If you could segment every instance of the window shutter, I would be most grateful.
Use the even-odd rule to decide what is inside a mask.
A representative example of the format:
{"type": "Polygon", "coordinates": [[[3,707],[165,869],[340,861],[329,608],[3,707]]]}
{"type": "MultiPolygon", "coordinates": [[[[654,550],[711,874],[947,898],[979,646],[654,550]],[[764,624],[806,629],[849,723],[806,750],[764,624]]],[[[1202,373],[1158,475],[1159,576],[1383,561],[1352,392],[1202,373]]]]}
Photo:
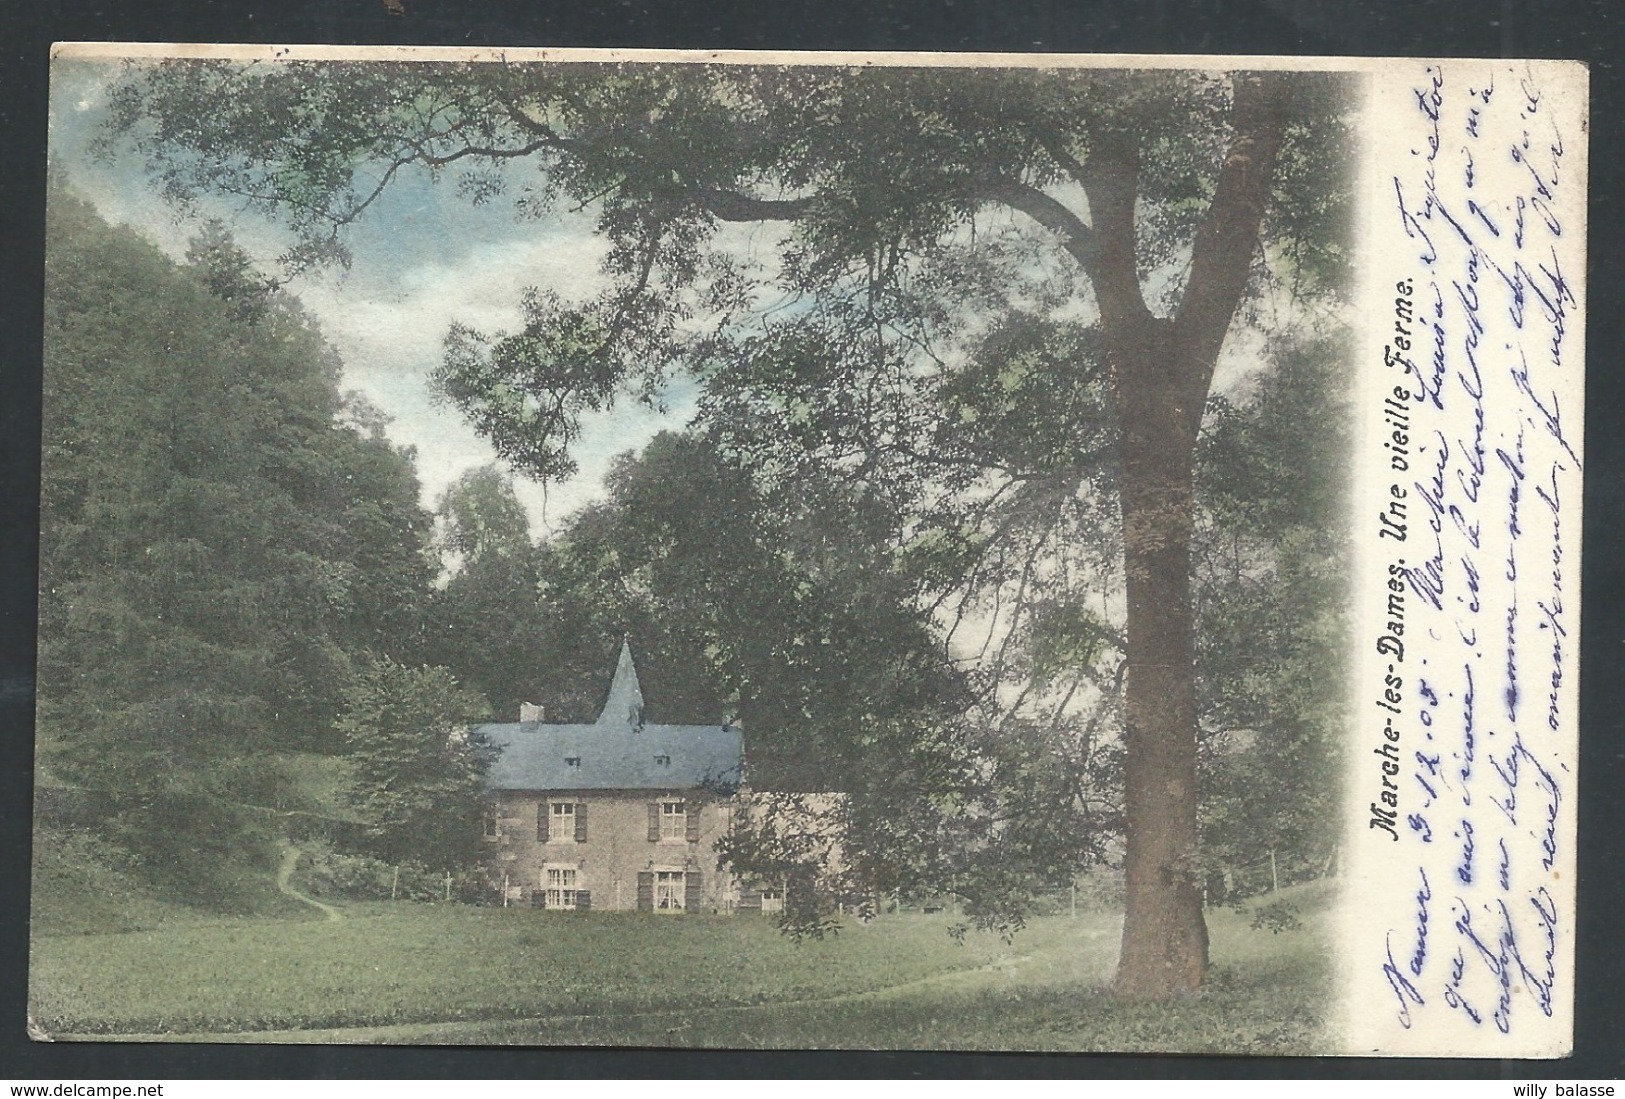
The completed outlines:
{"type": "Polygon", "coordinates": [[[574,839],[576,843],[585,843],[587,839],[587,807],[585,803],[577,803],[575,806],[574,839]]]}
{"type": "Polygon", "coordinates": [[[652,912],[654,908],[654,875],[652,871],[644,871],[637,874],[637,910],[643,912],[652,912]]]}
{"type": "Polygon", "coordinates": [[[545,843],[549,841],[549,827],[550,805],[546,798],[537,801],[537,813],[536,836],[538,842],[545,843]]]}
{"type": "Polygon", "coordinates": [[[699,871],[688,871],[685,875],[685,887],[684,908],[690,912],[698,912],[703,905],[702,876],[699,871]]]}
{"type": "Polygon", "coordinates": [[[685,803],[686,815],[685,825],[686,829],[686,841],[690,843],[698,843],[700,836],[700,806],[692,802],[685,803]]]}
{"type": "Polygon", "coordinates": [[[591,894],[589,890],[578,890],[576,893],[576,909],[579,911],[591,911],[591,894]]]}
{"type": "Polygon", "coordinates": [[[660,816],[661,808],[659,802],[651,802],[648,806],[648,842],[654,843],[659,842],[661,834],[661,825],[660,816]]]}

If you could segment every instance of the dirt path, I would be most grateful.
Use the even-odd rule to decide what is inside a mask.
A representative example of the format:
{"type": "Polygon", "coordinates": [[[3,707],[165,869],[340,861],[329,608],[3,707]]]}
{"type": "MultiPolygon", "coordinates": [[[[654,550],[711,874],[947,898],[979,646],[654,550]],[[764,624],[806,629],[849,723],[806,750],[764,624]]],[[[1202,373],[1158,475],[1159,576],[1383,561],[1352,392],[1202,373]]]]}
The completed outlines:
{"type": "Polygon", "coordinates": [[[276,884],[279,891],[303,903],[321,910],[329,921],[338,921],[344,918],[342,912],[336,908],[318,901],[293,888],[290,881],[301,854],[298,848],[289,846],[285,851],[277,873],[276,884]]]}

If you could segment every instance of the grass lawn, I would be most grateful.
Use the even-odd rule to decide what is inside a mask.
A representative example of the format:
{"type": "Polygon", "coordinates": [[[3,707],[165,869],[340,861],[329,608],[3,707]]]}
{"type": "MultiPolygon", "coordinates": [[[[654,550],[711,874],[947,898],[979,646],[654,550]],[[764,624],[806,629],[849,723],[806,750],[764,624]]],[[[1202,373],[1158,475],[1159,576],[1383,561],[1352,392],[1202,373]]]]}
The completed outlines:
{"type": "MultiPolygon", "coordinates": [[[[1116,957],[1117,921],[1099,912],[1038,920],[1010,943],[972,932],[960,946],[947,935],[948,918],[910,914],[847,927],[833,940],[792,944],[759,917],[681,917],[398,904],[352,905],[342,921],[256,917],[109,933],[35,935],[29,994],[34,1023],[55,1037],[229,1036],[237,1040],[658,1046],[1165,1050],[1286,1053],[1326,1048],[1320,1029],[1326,974],[1316,918],[1278,935],[1250,928],[1245,915],[1211,913],[1215,974],[1210,991],[1171,1006],[1115,1002],[1101,992],[1116,957]]],[[[1323,906],[1325,888],[1309,887],[1297,899],[1307,915],[1323,906]]]]}

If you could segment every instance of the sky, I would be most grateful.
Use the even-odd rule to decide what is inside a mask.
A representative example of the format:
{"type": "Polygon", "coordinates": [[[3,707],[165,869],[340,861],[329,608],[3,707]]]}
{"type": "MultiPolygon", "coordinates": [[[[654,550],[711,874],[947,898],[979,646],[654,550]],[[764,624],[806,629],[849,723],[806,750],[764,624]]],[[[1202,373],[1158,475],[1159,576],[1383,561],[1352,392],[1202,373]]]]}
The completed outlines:
{"type": "MultiPolygon", "coordinates": [[[[387,434],[398,444],[414,447],[425,506],[432,507],[441,490],[470,468],[497,461],[493,449],[450,407],[435,402],[427,381],[440,361],[444,337],[454,320],[491,334],[519,326],[521,296],[527,286],[550,289],[567,299],[583,299],[601,287],[602,241],[595,236],[591,214],[558,212],[539,220],[516,221],[510,200],[500,198],[479,208],[459,196],[452,181],[432,182],[425,171],[404,170],[345,238],[354,258],[349,267],[302,275],[288,287],[314,316],[344,362],[343,387],[357,390],[391,419],[387,434]]],[[[269,274],[292,237],[269,220],[218,199],[205,199],[198,213],[185,218],[156,194],[137,155],[100,161],[88,153],[103,116],[106,89],[120,74],[117,60],[78,58],[54,62],[50,121],[52,160],[109,222],[131,226],[178,260],[206,218],[219,218],[269,274]]],[[[580,470],[567,481],[546,486],[518,477],[515,486],[531,517],[533,536],[548,537],[576,510],[604,496],[603,479],[616,455],[643,447],[659,430],[683,427],[695,411],[695,386],[678,380],[660,395],[660,410],[623,399],[613,411],[585,416],[581,435],[571,450],[580,470]]],[[[1222,393],[1246,385],[1263,350],[1255,333],[1239,332],[1228,341],[1214,386],[1222,393]]],[[[764,243],[747,227],[731,227],[716,243],[742,252],[764,243]]],[[[1080,194],[1066,197],[1080,207],[1087,204],[1080,194]]]]}
{"type": "MultiPolygon", "coordinates": [[[[349,268],[301,276],[287,288],[303,302],[344,362],[343,388],[357,390],[392,420],[386,432],[395,443],[414,447],[426,506],[464,471],[496,460],[494,450],[451,408],[432,399],[427,376],[440,363],[443,339],[454,320],[490,333],[518,326],[520,295],[526,286],[553,288],[567,298],[587,296],[599,285],[602,248],[588,216],[563,214],[517,224],[510,206],[500,201],[476,209],[445,182],[435,186],[422,172],[400,178],[346,239],[355,257],[349,268]]],[[[206,218],[224,219],[236,239],[267,271],[292,238],[259,216],[217,201],[206,202],[195,217],[183,218],[151,188],[137,157],[98,162],[88,152],[101,120],[105,86],[119,74],[116,61],[58,60],[53,67],[50,146],[53,161],[109,222],[131,226],[178,260],[206,218]]],[[[602,480],[616,454],[639,448],[662,429],[681,427],[693,413],[693,389],[677,385],[663,397],[664,412],[626,401],[611,412],[587,416],[580,441],[571,449],[580,471],[568,481],[545,486],[518,477],[516,488],[531,517],[533,535],[545,538],[579,507],[603,496],[602,480]]]]}

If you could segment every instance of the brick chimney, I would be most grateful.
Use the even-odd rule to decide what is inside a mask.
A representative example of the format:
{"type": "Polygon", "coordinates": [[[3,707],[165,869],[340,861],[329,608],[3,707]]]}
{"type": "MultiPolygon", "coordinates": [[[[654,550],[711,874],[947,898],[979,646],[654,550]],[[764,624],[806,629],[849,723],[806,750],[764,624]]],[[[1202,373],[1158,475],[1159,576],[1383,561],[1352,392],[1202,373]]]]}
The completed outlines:
{"type": "Polygon", "coordinates": [[[521,702],[519,719],[520,723],[537,723],[545,721],[545,706],[540,704],[534,704],[526,702],[521,702]]]}

